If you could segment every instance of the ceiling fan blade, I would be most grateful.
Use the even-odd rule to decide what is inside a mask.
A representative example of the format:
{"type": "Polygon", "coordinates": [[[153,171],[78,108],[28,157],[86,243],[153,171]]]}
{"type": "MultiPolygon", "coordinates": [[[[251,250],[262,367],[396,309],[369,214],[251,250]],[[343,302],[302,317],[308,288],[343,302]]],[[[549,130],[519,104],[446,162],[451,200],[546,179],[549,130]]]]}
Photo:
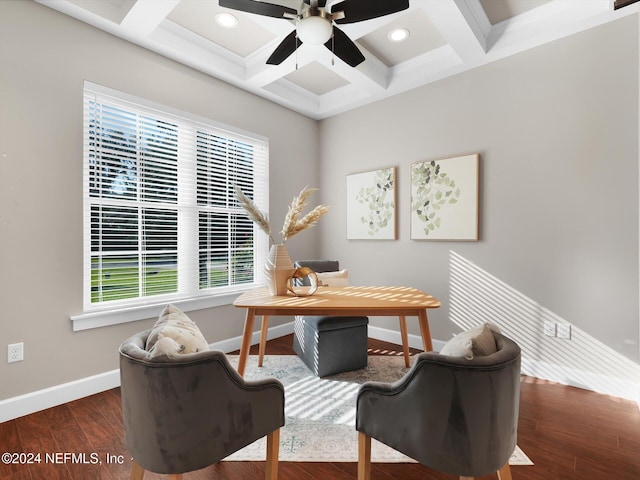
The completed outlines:
{"type": "Polygon", "coordinates": [[[336,27],[334,25],[333,30],[333,38],[328,41],[324,44],[326,48],[333,51],[336,56],[352,67],[355,67],[364,61],[365,57],[360,51],[355,44],[346,34],[336,27]]]}
{"type": "Polygon", "coordinates": [[[248,0],[219,0],[219,6],[227,8],[237,10],[249,13],[272,17],[279,18],[284,18],[285,14],[297,15],[297,10],[280,5],[272,4],[260,1],[248,0]]]}
{"type": "Polygon", "coordinates": [[[296,31],[294,30],[281,42],[268,59],[266,63],[273,65],[279,65],[295,51],[302,43],[299,39],[296,38],[296,31]]]}
{"type": "Polygon", "coordinates": [[[341,24],[346,24],[358,22],[383,16],[398,12],[409,8],[409,0],[345,0],[332,6],[332,12],[344,11],[344,18],[336,19],[334,23],[341,24]]]}

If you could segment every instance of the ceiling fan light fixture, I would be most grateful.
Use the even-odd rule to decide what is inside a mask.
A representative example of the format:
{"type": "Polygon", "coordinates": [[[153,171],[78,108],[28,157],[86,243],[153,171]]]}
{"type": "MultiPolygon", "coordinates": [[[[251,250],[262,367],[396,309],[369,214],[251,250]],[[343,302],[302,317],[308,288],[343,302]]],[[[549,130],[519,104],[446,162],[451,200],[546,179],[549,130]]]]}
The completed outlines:
{"type": "Polygon", "coordinates": [[[408,30],[404,28],[398,28],[389,32],[388,37],[389,40],[393,42],[400,42],[404,41],[409,38],[410,34],[409,30],[408,30]]]}
{"type": "Polygon", "coordinates": [[[225,12],[221,12],[215,15],[215,19],[216,23],[221,26],[225,28],[231,29],[237,27],[239,22],[237,18],[233,15],[229,13],[225,12]]]}
{"type": "Polygon", "coordinates": [[[331,38],[333,30],[332,21],[326,16],[325,11],[309,9],[309,14],[300,20],[297,26],[297,34],[299,39],[304,43],[314,45],[323,45],[331,38]]]}

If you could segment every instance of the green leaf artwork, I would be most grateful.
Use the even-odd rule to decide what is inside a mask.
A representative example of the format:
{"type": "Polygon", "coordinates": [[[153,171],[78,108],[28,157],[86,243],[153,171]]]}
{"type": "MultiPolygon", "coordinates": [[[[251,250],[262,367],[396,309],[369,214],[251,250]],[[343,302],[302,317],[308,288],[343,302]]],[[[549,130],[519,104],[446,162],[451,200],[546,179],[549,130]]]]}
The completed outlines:
{"type": "Polygon", "coordinates": [[[382,229],[388,226],[393,220],[393,213],[395,208],[394,189],[394,168],[389,168],[376,171],[372,183],[359,189],[356,196],[356,201],[365,206],[368,214],[360,217],[360,222],[367,227],[367,232],[369,236],[374,236],[382,229]]]}
{"type": "Polygon", "coordinates": [[[457,203],[461,191],[454,181],[446,172],[442,171],[440,164],[435,161],[412,164],[412,184],[414,192],[412,198],[412,210],[424,225],[424,233],[427,237],[442,225],[440,211],[444,205],[457,203]]]}

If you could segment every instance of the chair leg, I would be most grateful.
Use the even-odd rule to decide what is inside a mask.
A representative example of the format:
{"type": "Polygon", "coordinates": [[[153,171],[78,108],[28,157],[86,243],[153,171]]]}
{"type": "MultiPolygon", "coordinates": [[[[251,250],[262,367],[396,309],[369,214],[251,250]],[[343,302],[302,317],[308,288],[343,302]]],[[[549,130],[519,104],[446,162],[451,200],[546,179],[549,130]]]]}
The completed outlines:
{"type": "Polygon", "coordinates": [[[460,480],[474,480],[474,477],[462,476],[460,476],[460,480]]]}
{"type": "Polygon", "coordinates": [[[168,479],[171,480],[182,480],[183,476],[182,474],[169,474],[168,479]]]}
{"type": "Polygon", "coordinates": [[[358,432],[358,480],[370,480],[371,468],[371,437],[362,432],[358,432]]]}
{"type": "Polygon", "coordinates": [[[269,318],[267,315],[263,315],[262,319],[261,330],[261,334],[259,346],[259,351],[258,366],[261,367],[263,366],[263,360],[266,348],[266,343],[267,339],[269,318]]]}
{"type": "Polygon", "coordinates": [[[144,476],[145,470],[134,460],[132,461],[131,474],[130,479],[133,480],[142,480],[144,476]]]}
{"type": "Polygon", "coordinates": [[[512,480],[512,478],[509,464],[508,462],[497,472],[498,478],[500,480],[512,480]]]}
{"type": "Polygon", "coordinates": [[[267,435],[267,445],[265,473],[265,480],[276,480],[278,473],[279,442],[280,432],[279,428],[267,435]]]}

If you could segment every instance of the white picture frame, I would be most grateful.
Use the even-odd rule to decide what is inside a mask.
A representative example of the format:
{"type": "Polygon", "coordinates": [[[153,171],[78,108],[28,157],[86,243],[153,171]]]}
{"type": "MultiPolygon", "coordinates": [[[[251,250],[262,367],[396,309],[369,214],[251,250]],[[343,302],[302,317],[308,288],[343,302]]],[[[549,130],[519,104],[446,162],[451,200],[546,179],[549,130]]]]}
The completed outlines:
{"type": "Polygon", "coordinates": [[[347,175],[347,239],[397,240],[396,215],[396,167],[390,167],[372,171],[347,175]]]}
{"type": "Polygon", "coordinates": [[[478,241],[479,215],[478,205],[479,195],[479,154],[472,154],[463,156],[415,163],[411,165],[411,240],[441,240],[478,241]]]}

